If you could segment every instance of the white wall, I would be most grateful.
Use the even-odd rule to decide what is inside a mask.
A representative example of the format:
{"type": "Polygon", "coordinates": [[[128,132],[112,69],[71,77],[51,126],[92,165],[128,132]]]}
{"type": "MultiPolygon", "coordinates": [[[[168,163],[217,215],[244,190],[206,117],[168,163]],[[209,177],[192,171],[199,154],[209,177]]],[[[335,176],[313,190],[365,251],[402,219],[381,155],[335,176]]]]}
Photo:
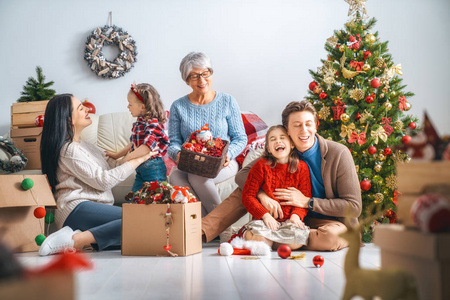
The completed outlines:
{"type": "MultiPolygon", "coordinates": [[[[289,101],[303,99],[311,79],[307,70],[320,67],[320,59],[326,57],[324,46],[326,40],[347,21],[348,4],[343,0],[130,0],[86,1],[16,0],[0,0],[0,52],[2,71],[0,75],[0,133],[8,133],[10,124],[10,105],[18,99],[27,78],[35,75],[35,65],[41,65],[48,80],[54,80],[57,93],[70,92],[80,99],[88,98],[96,107],[99,114],[126,110],[126,96],[131,82],[149,82],[159,90],[167,110],[173,101],[190,91],[179,75],[178,66],[183,56],[193,50],[206,52],[211,58],[215,70],[213,88],[231,94],[237,99],[242,110],[249,110],[258,114],[270,125],[281,122],[281,111],[289,101]],[[136,41],[138,54],[134,69],[119,79],[99,79],[89,68],[83,58],[86,39],[93,29],[107,24],[109,11],[113,11],[113,23],[129,32],[136,41]]],[[[450,22],[450,0],[368,0],[367,12],[378,20],[376,27],[382,41],[389,40],[390,51],[396,63],[402,63],[406,90],[414,92],[416,96],[409,100],[413,107],[409,112],[421,118],[426,107],[440,134],[450,134],[450,104],[447,87],[450,62],[448,57],[450,22]]]]}

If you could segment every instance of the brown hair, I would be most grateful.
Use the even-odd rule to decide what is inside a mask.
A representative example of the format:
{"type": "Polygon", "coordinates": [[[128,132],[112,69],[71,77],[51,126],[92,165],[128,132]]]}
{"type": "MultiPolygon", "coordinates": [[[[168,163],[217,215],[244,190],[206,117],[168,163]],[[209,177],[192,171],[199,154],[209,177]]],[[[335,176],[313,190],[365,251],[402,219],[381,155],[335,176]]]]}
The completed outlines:
{"type": "MultiPolygon", "coordinates": [[[[159,94],[155,88],[151,85],[146,83],[140,83],[142,84],[137,84],[135,89],[138,94],[143,98],[146,112],[143,117],[149,120],[156,118],[160,124],[164,124],[167,120],[164,108],[159,94]]],[[[128,92],[134,95],[133,89],[128,92]]]]}
{"type": "Polygon", "coordinates": [[[292,113],[296,112],[307,111],[313,114],[314,120],[317,126],[318,122],[318,116],[315,107],[309,102],[305,100],[301,100],[303,101],[294,101],[288,104],[285,108],[282,113],[282,123],[285,128],[287,128],[289,117],[292,113]]]}
{"type": "MultiPolygon", "coordinates": [[[[286,135],[290,140],[291,144],[293,144],[293,142],[287,133],[286,128],[282,125],[274,125],[269,128],[266,134],[265,139],[265,143],[264,152],[262,156],[262,158],[266,159],[268,161],[267,165],[270,165],[272,169],[273,168],[275,167],[277,163],[277,159],[268,151],[269,135],[271,132],[277,129],[281,129],[286,135]]],[[[298,155],[295,150],[291,150],[288,160],[289,168],[289,172],[292,173],[296,172],[298,167],[299,160],[298,155]]]]}

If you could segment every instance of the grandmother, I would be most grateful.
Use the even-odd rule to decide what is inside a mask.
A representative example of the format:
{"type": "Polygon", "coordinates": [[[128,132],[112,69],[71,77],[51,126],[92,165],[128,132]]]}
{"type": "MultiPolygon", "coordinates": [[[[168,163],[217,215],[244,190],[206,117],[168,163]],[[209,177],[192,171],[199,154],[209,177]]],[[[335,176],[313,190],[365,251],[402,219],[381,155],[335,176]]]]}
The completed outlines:
{"type": "Polygon", "coordinates": [[[181,77],[192,90],[192,92],[178,99],[171,105],[169,117],[169,138],[171,143],[168,149],[169,156],[178,164],[181,147],[191,133],[200,129],[207,123],[213,137],[222,139],[230,142],[224,167],[215,178],[208,178],[182,171],[174,167],[170,175],[170,184],[180,186],[187,186],[202,204],[202,216],[205,216],[220,204],[221,200],[215,185],[235,175],[238,170],[238,165],[235,159],[243,150],[247,143],[247,139],[239,107],[234,97],[225,93],[212,90],[211,88],[213,71],[209,57],[205,54],[200,52],[191,52],[184,57],[180,64],[181,77]]]}

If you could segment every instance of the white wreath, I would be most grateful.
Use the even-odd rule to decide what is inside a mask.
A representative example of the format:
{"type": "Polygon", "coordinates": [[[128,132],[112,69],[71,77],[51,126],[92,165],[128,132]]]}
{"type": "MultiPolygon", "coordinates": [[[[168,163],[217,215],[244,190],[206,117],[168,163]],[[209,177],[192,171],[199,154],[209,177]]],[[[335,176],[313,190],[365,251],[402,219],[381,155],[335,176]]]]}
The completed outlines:
{"type": "Polygon", "coordinates": [[[7,139],[0,135],[0,174],[17,172],[23,169],[27,165],[28,160],[25,156],[21,150],[17,149],[11,141],[7,139]]]}
{"type": "Polygon", "coordinates": [[[131,36],[120,28],[114,25],[112,26],[105,26],[102,28],[97,27],[87,39],[84,58],[88,61],[88,64],[91,70],[101,77],[108,78],[117,78],[123,76],[133,67],[136,60],[137,51],[136,50],[135,42],[131,36]],[[111,62],[105,59],[102,50],[103,46],[115,44],[119,47],[121,54],[111,62]]]}

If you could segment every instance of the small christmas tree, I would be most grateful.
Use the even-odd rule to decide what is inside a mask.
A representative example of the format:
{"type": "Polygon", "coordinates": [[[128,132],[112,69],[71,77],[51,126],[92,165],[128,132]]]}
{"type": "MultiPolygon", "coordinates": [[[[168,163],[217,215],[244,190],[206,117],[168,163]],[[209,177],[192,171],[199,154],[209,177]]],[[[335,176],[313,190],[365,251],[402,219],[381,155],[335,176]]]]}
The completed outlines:
{"type": "MultiPolygon", "coordinates": [[[[366,217],[368,207],[375,202],[379,208],[387,211],[381,222],[395,222],[397,199],[399,193],[396,189],[396,163],[408,162],[410,159],[407,154],[395,148],[396,145],[406,144],[410,141],[412,132],[416,129],[417,118],[404,113],[412,107],[407,101],[414,93],[402,91],[405,87],[398,75],[402,75],[401,64],[394,64],[392,57],[388,52],[388,42],[379,42],[378,32],[370,33],[377,20],[373,18],[367,21],[365,1],[353,0],[345,0],[350,4],[349,15],[354,17],[346,26],[344,30],[335,31],[333,36],[328,39],[325,48],[328,53],[328,60],[322,60],[323,66],[316,72],[309,70],[314,80],[310,84],[307,99],[314,105],[318,112],[320,122],[318,132],[325,138],[342,143],[350,149],[360,181],[363,205],[362,219],[366,217]]],[[[363,239],[370,242],[372,233],[370,224],[363,229],[363,239]]]]}
{"type": "Polygon", "coordinates": [[[56,94],[55,90],[48,88],[55,83],[52,81],[45,83],[45,77],[42,72],[42,68],[38,66],[36,67],[37,79],[29,77],[26,83],[23,88],[23,90],[21,93],[22,97],[20,97],[16,102],[24,102],[35,101],[48,100],[52,98],[56,94]]]}

